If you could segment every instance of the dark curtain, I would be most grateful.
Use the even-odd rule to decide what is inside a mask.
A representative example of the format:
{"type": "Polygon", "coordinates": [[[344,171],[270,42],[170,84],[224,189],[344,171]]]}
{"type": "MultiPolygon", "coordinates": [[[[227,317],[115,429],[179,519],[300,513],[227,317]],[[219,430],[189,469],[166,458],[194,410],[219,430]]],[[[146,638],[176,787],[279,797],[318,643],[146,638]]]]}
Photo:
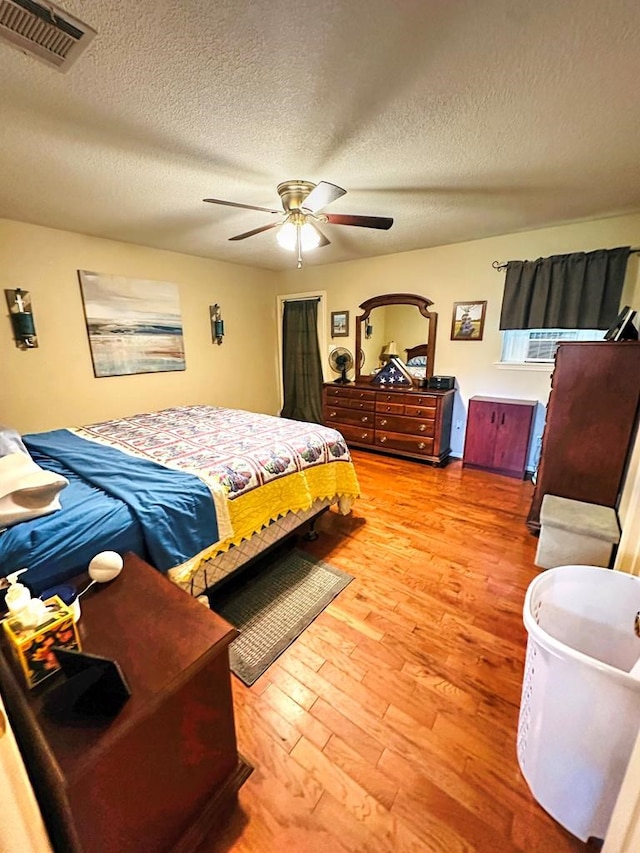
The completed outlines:
{"type": "Polygon", "coordinates": [[[317,333],[317,318],[318,300],[285,301],[283,320],[283,370],[284,404],[281,414],[282,417],[303,421],[322,423],[322,385],[323,379],[317,333]]]}
{"type": "Polygon", "coordinates": [[[571,328],[576,329],[608,329],[618,315],[622,290],[630,248],[620,247],[615,249],[553,256],[532,261],[508,261],[499,329],[571,328]]]}

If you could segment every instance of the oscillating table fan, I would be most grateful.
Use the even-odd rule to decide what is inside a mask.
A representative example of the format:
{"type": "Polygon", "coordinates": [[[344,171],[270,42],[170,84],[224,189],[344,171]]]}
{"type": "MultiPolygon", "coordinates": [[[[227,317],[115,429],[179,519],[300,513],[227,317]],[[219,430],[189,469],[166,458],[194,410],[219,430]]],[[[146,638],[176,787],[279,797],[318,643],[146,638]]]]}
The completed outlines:
{"type": "Polygon", "coordinates": [[[349,350],[343,347],[337,347],[331,351],[329,358],[329,363],[333,371],[342,375],[333,382],[344,384],[350,382],[347,378],[347,371],[353,367],[354,362],[353,357],[349,350]]]}

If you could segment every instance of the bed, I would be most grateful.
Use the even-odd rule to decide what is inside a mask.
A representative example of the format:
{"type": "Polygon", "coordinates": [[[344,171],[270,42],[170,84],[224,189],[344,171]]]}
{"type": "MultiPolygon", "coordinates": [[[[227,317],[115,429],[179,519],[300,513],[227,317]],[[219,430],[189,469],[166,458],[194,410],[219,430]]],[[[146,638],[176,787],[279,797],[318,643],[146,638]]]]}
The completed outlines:
{"type": "Polygon", "coordinates": [[[406,368],[413,378],[417,380],[417,384],[421,385],[426,382],[427,374],[428,354],[429,344],[421,344],[410,348],[406,348],[406,368]]]}
{"type": "Polygon", "coordinates": [[[45,471],[59,475],[69,483],[59,492],[60,510],[9,526],[0,533],[0,577],[27,566],[22,579],[36,593],[86,570],[90,558],[102,550],[137,553],[193,595],[198,595],[333,504],[345,515],[359,492],[358,482],[346,443],[339,432],[327,427],[238,410],[206,406],[184,406],[99,423],[88,426],[22,436],[32,460],[45,471]]]}

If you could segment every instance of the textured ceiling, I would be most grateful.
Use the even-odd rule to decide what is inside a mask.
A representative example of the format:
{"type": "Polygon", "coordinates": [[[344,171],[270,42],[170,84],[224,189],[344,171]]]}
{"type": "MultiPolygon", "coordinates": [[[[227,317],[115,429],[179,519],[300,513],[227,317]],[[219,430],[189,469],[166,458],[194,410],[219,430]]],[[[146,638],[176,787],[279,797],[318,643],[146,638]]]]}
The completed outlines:
{"type": "Polygon", "coordinates": [[[97,38],[65,75],[0,42],[1,116],[0,216],[100,236],[271,269],[294,266],[294,256],[278,247],[274,230],[234,243],[227,238],[273,221],[269,214],[202,203],[206,196],[279,209],[276,185],[286,179],[327,180],[349,190],[330,207],[330,212],[393,216],[395,221],[389,232],[333,225],[324,226],[332,245],[308,254],[304,263],[320,264],[415,249],[640,209],[640,4],[635,0],[583,0],[579,2],[491,0],[251,0],[159,0],[57,0],[61,6],[99,31],[97,38]]]}

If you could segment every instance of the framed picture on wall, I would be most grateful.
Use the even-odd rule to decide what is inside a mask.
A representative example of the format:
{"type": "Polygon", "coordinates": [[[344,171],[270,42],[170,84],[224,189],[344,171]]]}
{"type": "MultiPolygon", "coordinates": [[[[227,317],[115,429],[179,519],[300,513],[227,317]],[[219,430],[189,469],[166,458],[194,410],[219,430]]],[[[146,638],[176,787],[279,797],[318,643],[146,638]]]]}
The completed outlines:
{"type": "Polygon", "coordinates": [[[347,337],[349,334],[349,311],[337,311],[335,312],[331,312],[331,337],[347,337]]]}
{"type": "Polygon", "coordinates": [[[95,377],[106,377],[145,373],[185,370],[185,356],[178,286],[174,283],[151,280],[129,279],[116,275],[78,270],[88,335],[95,377]]]}
{"type": "Polygon", "coordinates": [[[480,341],[483,337],[485,314],[487,301],[472,301],[470,302],[458,302],[454,303],[452,320],[451,335],[451,340],[471,340],[480,341]]]}

